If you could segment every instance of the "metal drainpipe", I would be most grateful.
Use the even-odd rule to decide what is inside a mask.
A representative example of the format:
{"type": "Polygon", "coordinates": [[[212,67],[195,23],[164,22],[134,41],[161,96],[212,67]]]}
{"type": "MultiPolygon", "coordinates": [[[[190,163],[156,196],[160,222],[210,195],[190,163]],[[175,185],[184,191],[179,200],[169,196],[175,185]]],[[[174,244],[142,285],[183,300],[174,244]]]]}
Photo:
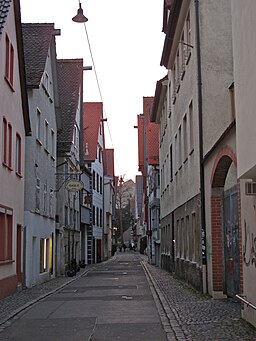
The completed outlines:
{"type": "Polygon", "coordinates": [[[201,64],[201,60],[200,37],[200,33],[199,10],[199,0],[194,0],[195,11],[196,31],[196,42],[197,64],[197,69],[198,103],[199,129],[199,147],[200,169],[200,185],[201,207],[201,222],[202,226],[201,231],[202,254],[203,276],[203,292],[206,293],[208,292],[207,277],[207,268],[206,245],[206,237],[205,214],[205,197],[204,178],[204,174],[203,151],[203,126],[202,103],[202,85],[201,64]]]}

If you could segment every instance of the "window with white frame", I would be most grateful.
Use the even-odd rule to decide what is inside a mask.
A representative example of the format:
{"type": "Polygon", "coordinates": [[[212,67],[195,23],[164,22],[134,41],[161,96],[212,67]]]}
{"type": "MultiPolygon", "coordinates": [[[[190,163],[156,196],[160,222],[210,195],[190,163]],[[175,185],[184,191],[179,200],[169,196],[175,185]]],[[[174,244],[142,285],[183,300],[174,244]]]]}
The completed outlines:
{"type": "Polygon", "coordinates": [[[192,100],[189,106],[189,142],[190,144],[189,149],[189,153],[193,153],[192,152],[194,149],[194,130],[193,113],[193,105],[192,100]]]}
{"type": "Polygon", "coordinates": [[[45,120],[44,138],[44,147],[46,151],[49,151],[49,124],[47,120],[45,120]]]}
{"type": "Polygon", "coordinates": [[[187,130],[187,115],[185,114],[183,118],[183,162],[185,162],[187,160],[188,156],[188,147],[187,130]]]}
{"type": "Polygon", "coordinates": [[[35,209],[38,213],[40,210],[40,179],[38,178],[37,177],[36,182],[35,198],[35,209]]]}
{"type": "Polygon", "coordinates": [[[43,199],[43,210],[45,214],[47,211],[47,183],[44,184],[43,199]]]}
{"type": "Polygon", "coordinates": [[[55,134],[53,129],[51,129],[51,155],[54,159],[55,155],[55,134]]]}
{"type": "Polygon", "coordinates": [[[37,109],[36,122],[36,139],[39,141],[41,141],[41,113],[39,109],[37,109]]]}

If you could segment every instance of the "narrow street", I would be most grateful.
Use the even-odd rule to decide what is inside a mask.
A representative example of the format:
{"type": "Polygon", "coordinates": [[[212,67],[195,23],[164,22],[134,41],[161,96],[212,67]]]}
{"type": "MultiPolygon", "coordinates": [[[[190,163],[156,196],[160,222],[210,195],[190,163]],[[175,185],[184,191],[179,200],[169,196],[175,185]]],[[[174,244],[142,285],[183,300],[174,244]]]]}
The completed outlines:
{"type": "Polygon", "coordinates": [[[53,280],[41,286],[28,289],[0,301],[0,340],[45,340],[49,341],[64,340],[124,340],[158,341],[171,340],[256,340],[256,330],[240,319],[240,304],[232,300],[214,300],[209,297],[200,294],[162,269],[149,265],[146,257],[134,252],[126,251],[125,253],[117,252],[114,258],[106,262],[88,267],[83,273],[79,273],[75,279],[62,278],[53,280]]]}

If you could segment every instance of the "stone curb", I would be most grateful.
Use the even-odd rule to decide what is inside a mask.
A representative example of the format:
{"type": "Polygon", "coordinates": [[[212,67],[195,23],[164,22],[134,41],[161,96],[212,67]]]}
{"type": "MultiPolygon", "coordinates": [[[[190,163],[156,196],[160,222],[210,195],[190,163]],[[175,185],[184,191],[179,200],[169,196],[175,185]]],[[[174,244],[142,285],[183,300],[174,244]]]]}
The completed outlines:
{"type": "Polygon", "coordinates": [[[161,320],[163,324],[164,329],[165,329],[168,341],[171,340],[181,340],[179,341],[187,340],[187,338],[181,326],[177,317],[177,312],[169,305],[164,296],[150,272],[147,267],[147,262],[144,260],[142,260],[141,263],[146,273],[153,285],[155,291],[164,311],[165,318],[160,315],[161,320]],[[171,328],[171,330],[167,329],[171,328]]]}

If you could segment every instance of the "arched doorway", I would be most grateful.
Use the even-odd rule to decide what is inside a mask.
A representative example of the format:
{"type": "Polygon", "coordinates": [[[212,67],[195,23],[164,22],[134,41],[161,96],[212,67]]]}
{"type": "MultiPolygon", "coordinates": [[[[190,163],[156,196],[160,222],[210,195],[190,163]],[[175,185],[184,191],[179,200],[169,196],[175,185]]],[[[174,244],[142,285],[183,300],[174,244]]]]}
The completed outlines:
{"type": "Polygon", "coordinates": [[[213,292],[222,292],[228,296],[233,297],[240,291],[241,257],[240,258],[241,242],[240,224],[239,220],[240,214],[239,210],[240,206],[239,204],[240,200],[239,183],[237,180],[236,167],[237,164],[235,155],[231,148],[226,146],[216,156],[211,179],[212,192],[211,199],[211,226],[212,248],[212,260],[213,292]]]}

